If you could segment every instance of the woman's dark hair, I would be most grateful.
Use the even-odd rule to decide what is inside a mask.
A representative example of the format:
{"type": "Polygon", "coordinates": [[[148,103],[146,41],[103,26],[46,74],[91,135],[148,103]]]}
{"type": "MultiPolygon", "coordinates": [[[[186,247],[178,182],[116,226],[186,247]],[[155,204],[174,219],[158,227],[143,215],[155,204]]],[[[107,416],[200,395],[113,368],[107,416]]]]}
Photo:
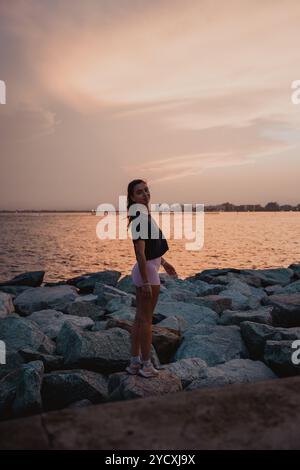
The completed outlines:
{"type": "Polygon", "coordinates": [[[128,216],[128,212],[131,205],[135,204],[135,202],[131,199],[131,195],[132,197],[134,191],[134,187],[138,184],[143,183],[147,184],[147,182],[145,180],[141,179],[134,179],[128,184],[127,193],[127,214],[128,222],[127,229],[130,224],[134,217],[135,216],[129,215],[128,216]]]}

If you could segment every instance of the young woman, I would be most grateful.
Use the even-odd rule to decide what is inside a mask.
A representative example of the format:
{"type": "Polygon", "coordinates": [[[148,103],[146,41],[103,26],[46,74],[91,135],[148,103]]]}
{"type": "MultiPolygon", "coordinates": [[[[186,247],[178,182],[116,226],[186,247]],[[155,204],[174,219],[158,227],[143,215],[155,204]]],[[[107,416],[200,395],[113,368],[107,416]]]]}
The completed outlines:
{"type": "MultiPolygon", "coordinates": [[[[160,290],[160,279],[158,271],[161,264],[168,275],[178,276],[173,266],[165,260],[162,256],[169,248],[166,240],[157,224],[151,216],[149,208],[150,194],[147,182],[141,179],[135,179],[128,184],[127,197],[127,211],[132,204],[141,204],[144,210],[138,212],[136,216],[128,215],[129,226],[138,215],[148,226],[148,233],[147,237],[139,236],[134,239],[134,233],[132,240],[134,244],[136,259],[137,260],[132,270],[132,280],[136,287],[136,314],[131,333],[131,363],[125,370],[131,374],[138,374],[144,377],[152,377],[157,375],[158,371],[151,362],[150,358],[152,339],[152,317],[158,298],[160,290]],[[159,235],[158,239],[154,234],[156,230],[159,235]]],[[[137,232],[141,231],[141,226],[139,231],[137,226],[136,229],[137,232]]]]}

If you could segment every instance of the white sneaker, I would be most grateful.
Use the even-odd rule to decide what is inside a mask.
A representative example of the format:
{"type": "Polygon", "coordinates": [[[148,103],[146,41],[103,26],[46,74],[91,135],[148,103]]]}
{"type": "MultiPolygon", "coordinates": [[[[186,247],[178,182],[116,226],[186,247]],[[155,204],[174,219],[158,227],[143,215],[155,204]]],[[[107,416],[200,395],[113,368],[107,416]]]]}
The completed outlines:
{"type": "Polygon", "coordinates": [[[130,374],[133,375],[137,375],[141,367],[141,363],[130,363],[129,366],[127,366],[125,370],[130,374]]]}
{"type": "Polygon", "coordinates": [[[155,377],[159,375],[159,371],[154,367],[152,363],[148,366],[144,365],[139,369],[138,374],[146,378],[155,377]]]}

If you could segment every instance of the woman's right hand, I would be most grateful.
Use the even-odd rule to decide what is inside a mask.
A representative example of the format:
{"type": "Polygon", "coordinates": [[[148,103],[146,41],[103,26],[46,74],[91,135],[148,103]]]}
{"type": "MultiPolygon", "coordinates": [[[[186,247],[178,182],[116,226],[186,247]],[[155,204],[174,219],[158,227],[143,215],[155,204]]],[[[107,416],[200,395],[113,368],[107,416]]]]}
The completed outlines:
{"type": "Polygon", "coordinates": [[[150,284],[146,284],[142,286],[142,294],[144,298],[151,298],[152,296],[152,289],[150,284]]]}

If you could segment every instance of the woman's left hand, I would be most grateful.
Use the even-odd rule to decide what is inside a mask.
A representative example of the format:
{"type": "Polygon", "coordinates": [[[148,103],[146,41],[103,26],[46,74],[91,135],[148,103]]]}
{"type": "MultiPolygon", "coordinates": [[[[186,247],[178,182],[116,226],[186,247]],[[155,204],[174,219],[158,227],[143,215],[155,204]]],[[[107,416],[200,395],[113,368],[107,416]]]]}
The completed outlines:
{"type": "Polygon", "coordinates": [[[163,267],[168,275],[178,277],[177,273],[174,267],[169,263],[165,261],[163,267]]]}

